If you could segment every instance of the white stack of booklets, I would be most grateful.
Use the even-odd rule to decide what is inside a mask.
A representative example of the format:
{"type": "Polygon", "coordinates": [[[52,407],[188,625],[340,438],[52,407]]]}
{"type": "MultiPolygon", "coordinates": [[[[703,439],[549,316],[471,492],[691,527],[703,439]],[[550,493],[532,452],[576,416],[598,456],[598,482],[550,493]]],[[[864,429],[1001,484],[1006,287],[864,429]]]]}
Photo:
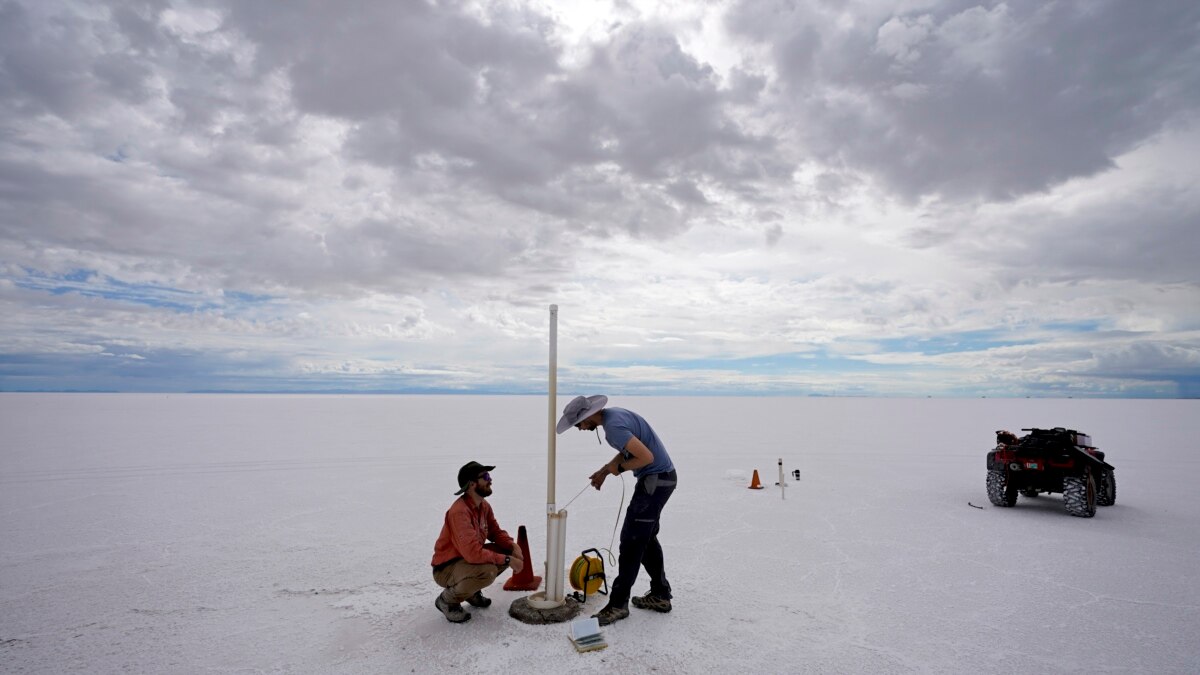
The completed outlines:
{"type": "Polygon", "coordinates": [[[577,651],[582,652],[603,649],[608,646],[600,631],[598,619],[592,617],[573,620],[570,625],[569,638],[577,651]]]}

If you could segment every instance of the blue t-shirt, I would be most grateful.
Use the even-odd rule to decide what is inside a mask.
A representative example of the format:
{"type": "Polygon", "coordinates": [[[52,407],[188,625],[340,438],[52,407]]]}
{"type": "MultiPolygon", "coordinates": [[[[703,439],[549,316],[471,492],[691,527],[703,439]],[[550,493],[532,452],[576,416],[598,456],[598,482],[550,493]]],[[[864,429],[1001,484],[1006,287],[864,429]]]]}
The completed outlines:
{"type": "Polygon", "coordinates": [[[663,473],[674,470],[673,463],[663,444],[646,420],[637,414],[622,408],[610,407],[603,410],[603,424],[607,443],[621,452],[626,459],[633,456],[624,449],[631,437],[637,437],[651,452],[654,458],[651,463],[634,471],[634,477],[640,477],[645,474],[663,473]]]}

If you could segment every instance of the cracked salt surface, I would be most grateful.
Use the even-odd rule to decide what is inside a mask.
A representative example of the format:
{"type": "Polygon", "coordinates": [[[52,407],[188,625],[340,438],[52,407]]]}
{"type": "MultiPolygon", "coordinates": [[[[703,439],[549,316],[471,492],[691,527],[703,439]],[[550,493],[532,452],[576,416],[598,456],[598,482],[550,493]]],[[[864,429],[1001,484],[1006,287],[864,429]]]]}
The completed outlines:
{"type": "MultiPolygon", "coordinates": [[[[509,532],[526,523],[537,567],[544,560],[545,400],[534,397],[55,395],[0,394],[0,663],[4,672],[204,672],[439,673],[477,672],[834,673],[1196,672],[1200,659],[1200,505],[1193,477],[1199,472],[1200,401],[612,398],[647,417],[669,446],[680,474],[680,486],[664,513],[662,539],[675,594],[673,613],[640,612],[604,630],[609,649],[578,655],[565,638],[566,626],[525,626],[506,615],[511,600],[527,595],[491,588],[494,604],[463,625],[449,625],[435,609],[428,563],[459,465],[473,459],[497,465],[492,504],[509,532]],[[984,456],[997,428],[1068,426],[1089,432],[1117,468],[1118,501],[1089,520],[1068,516],[1058,495],[1023,498],[1010,510],[990,506],[984,492],[984,456]],[[776,462],[803,475],[780,500],[776,462]],[[767,490],[745,489],[756,468],[767,490]]],[[[609,546],[621,496],[620,484],[610,481],[600,493],[588,491],[571,506],[567,529],[569,560],[585,548],[609,546]]],[[[559,502],[569,499],[611,452],[589,434],[559,436],[559,502]]]]}

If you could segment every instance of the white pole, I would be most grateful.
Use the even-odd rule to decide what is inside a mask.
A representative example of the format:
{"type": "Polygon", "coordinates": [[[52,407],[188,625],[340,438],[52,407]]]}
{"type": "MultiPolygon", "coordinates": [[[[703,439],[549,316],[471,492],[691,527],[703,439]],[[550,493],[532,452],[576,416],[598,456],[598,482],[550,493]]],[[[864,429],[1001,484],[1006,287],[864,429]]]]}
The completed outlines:
{"type": "Polygon", "coordinates": [[[527,599],[530,606],[540,610],[554,609],[565,604],[564,582],[565,574],[565,541],[566,511],[557,512],[555,500],[556,464],[557,351],[557,304],[549,306],[550,317],[549,346],[547,460],[547,485],[546,558],[544,580],[545,590],[531,594],[527,599]]]}
{"type": "Polygon", "coordinates": [[[556,479],[556,460],[557,364],[557,305],[550,305],[550,342],[548,400],[548,421],[547,514],[547,551],[545,581],[544,604],[556,607],[565,603],[564,575],[565,563],[565,545],[566,511],[557,512],[555,495],[556,479]]]}
{"type": "Polygon", "coordinates": [[[556,513],[555,494],[556,468],[556,417],[557,399],[556,395],[557,373],[557,320],[558,306],[553,304],[549,306],[550,316],[549,369],[548,396],[548,428],[547,445],[548,453],[547,476],[547,514],[556,513]]]}

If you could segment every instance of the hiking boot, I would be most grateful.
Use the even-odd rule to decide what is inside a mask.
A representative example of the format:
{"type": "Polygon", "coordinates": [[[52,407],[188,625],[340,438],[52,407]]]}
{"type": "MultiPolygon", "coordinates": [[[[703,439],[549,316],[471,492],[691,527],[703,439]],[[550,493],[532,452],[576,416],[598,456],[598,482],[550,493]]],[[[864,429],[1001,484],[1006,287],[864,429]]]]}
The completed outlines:
{"type": "Polygon", "coordinates": [[[653,592],[648,592],[642,596],[632,598],[631,603],[634,607],[663,613],[669,613],[672,608],[671,599],[661,596],[653,594],[653,592]]]}
{"type": "Polygon", "coordinates": [[[492,599],[483,596],[481,591],[478,591],[465,601],[473,607],[482,608],[489,607],[492,603],[492,599]]]}
{"type": "Polygon", "coordinates": [[[435,607],[442,612],[448,621],[455,623],[461,623],[467,621],[471,618],[471,614],[463,609],[460,603],[450,603],[445,600],[441,593],[435,600],[435,607]]]}
{"type": "Polygon", "coordinates": [[[601,610],[592,617],[597,618],[599,625],[603,626],[608,625],[628,617],[629,613],[628,607],[620,607],[608,605],[601,610]]]}

